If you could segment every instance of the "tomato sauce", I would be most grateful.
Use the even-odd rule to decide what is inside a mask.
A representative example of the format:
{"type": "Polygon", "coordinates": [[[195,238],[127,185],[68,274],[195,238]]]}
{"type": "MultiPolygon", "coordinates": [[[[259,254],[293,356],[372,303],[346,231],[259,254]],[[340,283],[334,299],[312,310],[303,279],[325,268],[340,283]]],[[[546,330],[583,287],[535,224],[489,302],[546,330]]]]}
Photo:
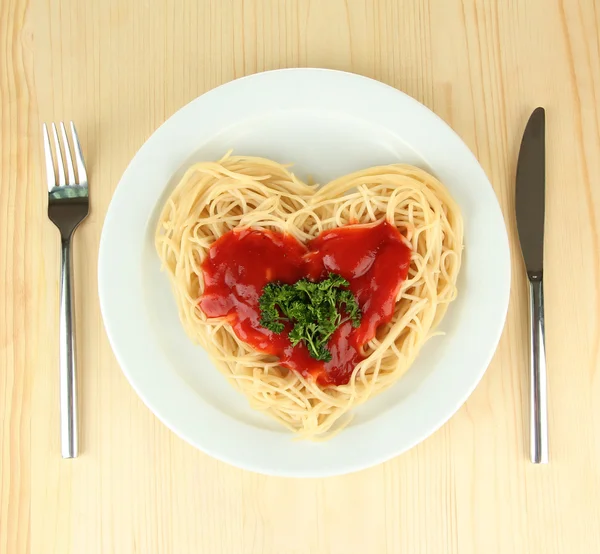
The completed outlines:
{"type": "Polygon", "coordinates": [[[249,229],[231,231],[219,238],[211,247],[202,267],[206,289],[200,301],[200,307],[208,317],[228,319],[238,337],[257,350],[278,357],[282,365],[305,376],[312,376],[321,385],[340,385],[348,382],[355,366],[363,359],[362,346],[375,336],[378,327],[391,320],[398,291],[408,272],[411,252],[397,229],[386,221],[375,225],[350,225],[324,232],[305,245],[288,235],[265,230],[249,229]],[[328,362],[318,361],[310,356],[307,348],[301,342],[293,348],[287,336],[293,325],[288,325],[280,335],[260,326],[259,299],[266,284],[273,281],[292,284],[304,277],[317,281],[327,278],[329,273],[337,273],[347,280],[362,312],[361,325],[354,329],[348,320],[339,326],[327,344],[333,358],[328,362]]]}

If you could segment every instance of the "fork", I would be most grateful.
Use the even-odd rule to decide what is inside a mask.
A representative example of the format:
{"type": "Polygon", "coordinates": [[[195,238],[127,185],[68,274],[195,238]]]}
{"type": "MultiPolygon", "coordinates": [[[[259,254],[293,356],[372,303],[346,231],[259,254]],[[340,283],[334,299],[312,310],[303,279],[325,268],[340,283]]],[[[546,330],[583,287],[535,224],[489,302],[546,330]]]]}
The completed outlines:
{"type": "Polygon", "coordinates": [[[48,190],[48,216],[59,230],[61,239],[60,311],[59,324],[60,412],[61,453],[63,458],[76,458],[78,453],[77,409],[76,388],[75,330],[73,308],[74,299],[72,281],[71,239],[76,228],[88,214],[89,208],[88,180],[78,136],[74,124],[70,121],[71,139],[77,173],[76,177],[71,150],[64,124],[60,122],[61,144],[55,123],[51,124],[54,146],[54,160],[47,125],[43,123],[43,139],[48,190]],[[63,161],[63,155],[67,166],[66,176],[63,161]]]}

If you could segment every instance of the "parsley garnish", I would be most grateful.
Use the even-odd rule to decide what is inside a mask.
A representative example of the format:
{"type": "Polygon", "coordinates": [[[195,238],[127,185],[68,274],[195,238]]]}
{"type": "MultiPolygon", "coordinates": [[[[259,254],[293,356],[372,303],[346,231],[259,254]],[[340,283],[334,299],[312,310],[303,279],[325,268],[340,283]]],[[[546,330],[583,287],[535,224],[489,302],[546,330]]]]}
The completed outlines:
{"type": "Polygon", "coordinates": [[[336,329],[344,322],[350,320],[354,328],[359,326],[362,315],[357,302],[351,291],[345,288],[349,286],[348,281],[336,274],[330,273],[327,279],[318,282],[302,279],[291,285],[273,282],[266,285],[259,300],[261,315],[260,325],[279,335],[285,329],[284,322],[294,323],[289,338],[294,347],[301,342],[305,344],[313,358],[326,362],[331,360],[331,353],[327,348],[327,342],[336,329]],[[342,305],[347,318],[343,319],[340,310],[342,305]]]}

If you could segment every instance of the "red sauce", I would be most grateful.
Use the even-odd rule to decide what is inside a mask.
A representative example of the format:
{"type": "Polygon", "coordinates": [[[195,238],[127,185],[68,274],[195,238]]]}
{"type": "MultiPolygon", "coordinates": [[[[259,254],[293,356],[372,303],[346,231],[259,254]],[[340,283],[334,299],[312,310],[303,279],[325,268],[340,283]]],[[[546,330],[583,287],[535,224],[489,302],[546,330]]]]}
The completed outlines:
{"type": "Polygon", "coordinates": [[[200,301],[200,307],[208,317],[227,318],[237,336],[257,350],[279,357],[281,365],[306,376],[311,375],[320,385],[340,385],[348,382],[354,368],[364,357],[361,353],[363,345],[375,336],[378,327],[391,319],[397,294],[407,275],[411,253],[397,229],[387,222],[374,225],[351,225],[324,232],[305,245],[288,235],[269,231],[250,229],[231,231],[221,237],[211,246],[208,256],[202,265],[206,290],[200,301]],[[291,284],[304,277],[317,281],[326,278],[330,272],[338,274],[348,280],[362,312],[362,319],[359,328],[353,328],[350,322],[343,323],[333,334],[328,343],[333,358],[327,363],[313,359],[302,342],[293,348],[287,335],[291,326],[279,335],[260,326],[259,298],[266,283],[276,281],[291,284]]]}

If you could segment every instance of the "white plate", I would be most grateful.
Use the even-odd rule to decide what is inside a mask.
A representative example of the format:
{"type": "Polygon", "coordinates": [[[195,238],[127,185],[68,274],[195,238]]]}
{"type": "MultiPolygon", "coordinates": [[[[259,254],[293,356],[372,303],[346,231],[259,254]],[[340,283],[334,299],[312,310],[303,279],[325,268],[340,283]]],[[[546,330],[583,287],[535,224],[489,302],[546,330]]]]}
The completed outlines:
{"type": "Polygon", "coordinates": [[[438,117],[414,99],[379,82],[349,73],[315,69],[294,69],[262,73],[231,82],[197,98],[166,121],[139,150],[122,177],[109,208],[103,229],[99,259],[99,288],[101,308],[110,343],[127,378],[150,409],[178,435],[214,457],[243,468],[267,474],[310,477],[348,473],[388,460],[419,443],[449,419],[475,388],[490,361],[500,337],[508,305],[510,281],[509,248],[502,215],[491,186],[478,162],[458,136],[438,117]],[[180,325],[167,277],[162,272],[152,241],[159,210],[185,168],[194,161],[217,159],[230,149],[239,154],[258,155],[293,164],[295,173],[324,183],[337,176],[378,164],[408,162],[430,171],[445,183],[462,209],[465,223],[465,256],[458,283],[459,294],[441,325],[447,335],[430,340],[408,372],[395,386],[356,409],[352,424],[328,443],[294,442],[291,435],[268,417],[249,408],[246,399],[226,382],[201,347],[191,344],[180,325]]]}

